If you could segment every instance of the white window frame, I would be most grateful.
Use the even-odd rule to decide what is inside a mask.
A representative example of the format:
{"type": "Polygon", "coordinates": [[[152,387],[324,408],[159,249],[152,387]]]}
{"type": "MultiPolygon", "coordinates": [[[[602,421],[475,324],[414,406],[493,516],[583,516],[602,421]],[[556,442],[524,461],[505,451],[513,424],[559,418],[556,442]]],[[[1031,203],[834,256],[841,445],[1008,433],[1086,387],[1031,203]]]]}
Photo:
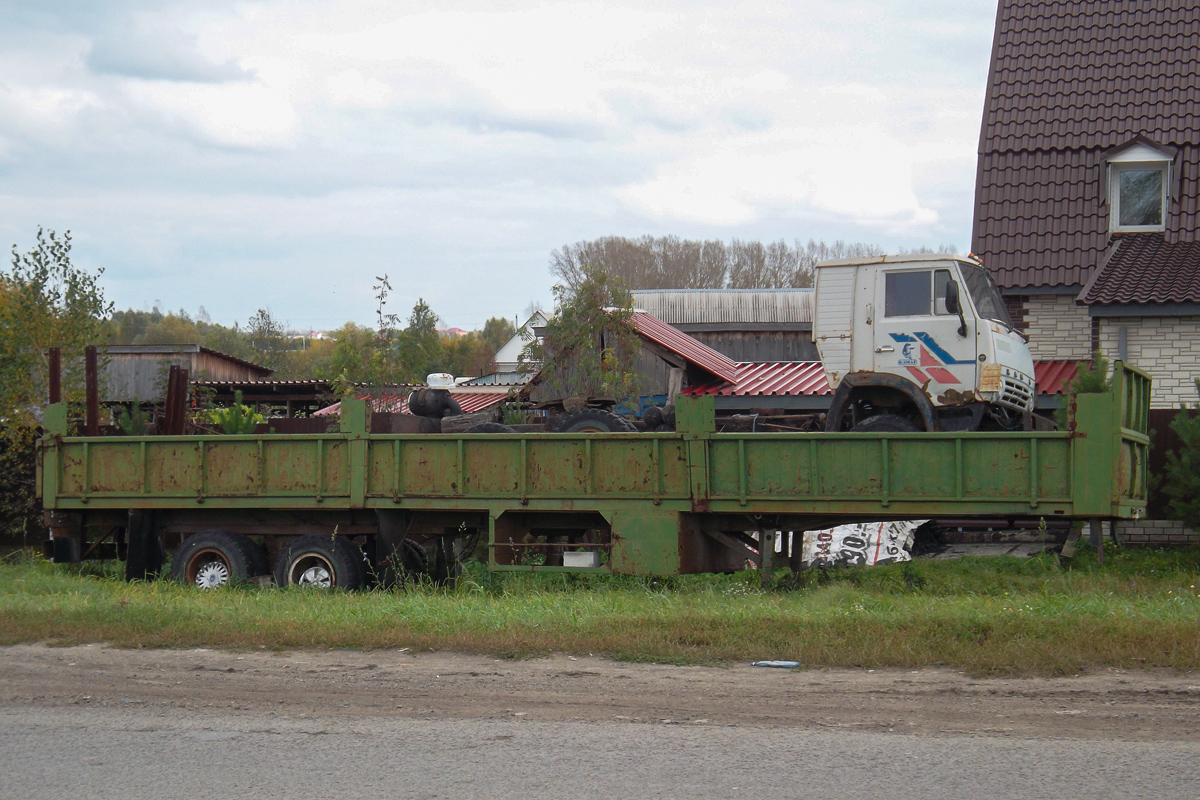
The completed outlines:
{"type": "Polygon", "coordinates": [[[1165,230],[1170,192],[1171,166],[1171,157],[1144,145],[1136,145],[1108,159],[1108,176],[1110,219],[1110,231],[1117,233],[1158,232],[1165,230]],[[1150,171],[1155,170],[1162,172],[1161,223],[1157,225],[1120,225],[1120,177],[1122,173],[1132,171],[1150,171]]]}

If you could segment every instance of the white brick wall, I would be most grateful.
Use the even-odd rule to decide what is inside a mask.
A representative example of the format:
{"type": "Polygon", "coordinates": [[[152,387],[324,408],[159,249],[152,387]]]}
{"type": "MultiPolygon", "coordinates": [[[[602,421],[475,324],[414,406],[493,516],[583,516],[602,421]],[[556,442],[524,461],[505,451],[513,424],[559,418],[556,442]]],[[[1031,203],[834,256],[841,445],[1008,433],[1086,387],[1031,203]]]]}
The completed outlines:
{"type": "Polygon", "coordinates": [[[1029,339],[1029,346],[1034,360],[1078,360],[1091,358],[1091,321],[1086,307],[1075,304],[1075,294],[1057,295],[1031,295],[1025,301],[1027,327],[1025,332],[1029,339]]]}
{"type": "Polygon", "coordinates": [[[1181,403],[1195,404],[1200,398],[1197,394],[1194,378],[1200,377],[1200,317],[1134,317],[1100,318],[1100,347],[1105,356],[1112,360],[1119,358],[1119,328],[1126,327],[1128,359],[1130,363],[1149,373],[1153,379],[1151,403],[1153,408],[1178,408],[1181,403]]]}
{"type": "Polygon", "coordinates": [[[1138,521],[1120,521],[1116,523],[1118,536],[1122,541],[1134,544],[1200,544],[1200,533],[1186,527],[1180,522],[1172,520],[1140,520],[1138,521]]]}

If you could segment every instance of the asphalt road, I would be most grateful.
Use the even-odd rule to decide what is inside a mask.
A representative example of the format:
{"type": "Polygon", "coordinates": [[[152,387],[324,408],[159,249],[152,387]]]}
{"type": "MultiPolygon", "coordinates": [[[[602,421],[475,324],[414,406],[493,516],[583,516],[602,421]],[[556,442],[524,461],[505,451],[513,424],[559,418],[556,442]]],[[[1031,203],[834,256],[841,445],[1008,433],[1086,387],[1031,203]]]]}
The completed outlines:
{"type": "Polygon", "coordinates": [[[562,655],[516,663],[457,653],[295,651],[291,653],[119,650],[96,646],[62,648],[24,645],[0,648],[0,800],[125,800],[209,797],[344,798],[920,798],[997,798],[1200,798],[1200,684],[1189,673],[1112,671],[1062,678],[979,679],[951,670],[785,670],[644,665],[562,655]]]}
{"type": "Polygon", "coordinates": [[[815,731],[756,727],[590,722],[584,723],[493,720],[344,719],[284,719],[260,714],[174,716],[153,710],[7,708],[0,711],[0,797],[15,800],[82,798],[169,800],[194,797],[365,798],[728,798],[733,797],[896,798],[1200,798],[1200,742],[1109,742],[815,731]]]}

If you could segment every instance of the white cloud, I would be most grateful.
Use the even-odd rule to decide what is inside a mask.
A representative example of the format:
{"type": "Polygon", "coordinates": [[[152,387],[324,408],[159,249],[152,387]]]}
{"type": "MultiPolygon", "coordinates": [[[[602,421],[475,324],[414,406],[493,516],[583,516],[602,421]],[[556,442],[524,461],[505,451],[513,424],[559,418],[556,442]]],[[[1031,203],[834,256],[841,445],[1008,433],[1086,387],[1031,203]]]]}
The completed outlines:
{"type": "Polygon", "coordinates": [[[18,12],[0,35],[0,236],[23,242],[37,224],[75,229],[79,258],[105,264],[119,303],[204,304],[218,321],[248,316],[267,294],[281,317],[368,317],[371,273],[403,273],[397,304],[425,296],[449,323],[461,325],[521,310],[532,297],[549,298],[548,251],[567,242],[608,234],[676,233],[703,237],[846,238],[906,245],[969,238],[971,181],[995,0],[898,4],[856,0],[580,3],[345,0],[99,5],[45,16],[18,12]],[[236,284],[255,276],[254,290],[227,292],[209,288],[236,284]]]}
{"type": "Polygon", "coordinates": [[[282,146],[290,143],[299,131],[300,117],[287,97],[282,93],[262,85],[245,83],[219,84],[177,84],[153,82],[131,84],[126,90],[136,103],[159,111],[171,119],[180,121],[193,131],[219,145],[242,147],[282,146]]]}

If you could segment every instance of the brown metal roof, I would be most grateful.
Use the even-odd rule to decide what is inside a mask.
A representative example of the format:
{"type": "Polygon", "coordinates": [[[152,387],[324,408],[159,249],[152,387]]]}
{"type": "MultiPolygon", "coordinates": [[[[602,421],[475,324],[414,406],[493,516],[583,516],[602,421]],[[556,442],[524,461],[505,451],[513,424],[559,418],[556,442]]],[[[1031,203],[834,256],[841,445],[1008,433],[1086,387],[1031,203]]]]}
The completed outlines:
{"type": "Polygon", "coordinates": [[[1200,302],[1200,242],[1166,242],[1162,234],[1126,234],[1114,237],[1114,250],[1081,294],[1081,299],[1088,304],[1139,303],[1175,303],[1200,302]]]}
{"type": "Polygon", "coordinates": [[[1159,145],[1178,148],[1165,241],[1195,241],[1200,225],[1196,207],[1200,196],[1200,18],[1193,0],[1144,0],[1137,2],[1110,0],[1000,0],[979,149],[973,248],[1003,288],[1080,286],[1088,282],[1108,246],[1108,213],[1104,175],[1105,153],[1141,135],[1159,145]]]}
{"type": "Polygon", "coordinates": [[[737,363],[724,355],[644,311],[634,311],[633,321],[639,333],[653,342],[717,377],[731,383],[737,380],[737,363]]]}
{"type": "Polygon", "coordinates": [[[1200,90],[1195,83],[1200,75],[1200,18],[1194,0],[1000,0],[980,151],[985,152],[1060,149],[1111,148],[1139,134],[1164,143],[1200,143],[1200,90]]]}

